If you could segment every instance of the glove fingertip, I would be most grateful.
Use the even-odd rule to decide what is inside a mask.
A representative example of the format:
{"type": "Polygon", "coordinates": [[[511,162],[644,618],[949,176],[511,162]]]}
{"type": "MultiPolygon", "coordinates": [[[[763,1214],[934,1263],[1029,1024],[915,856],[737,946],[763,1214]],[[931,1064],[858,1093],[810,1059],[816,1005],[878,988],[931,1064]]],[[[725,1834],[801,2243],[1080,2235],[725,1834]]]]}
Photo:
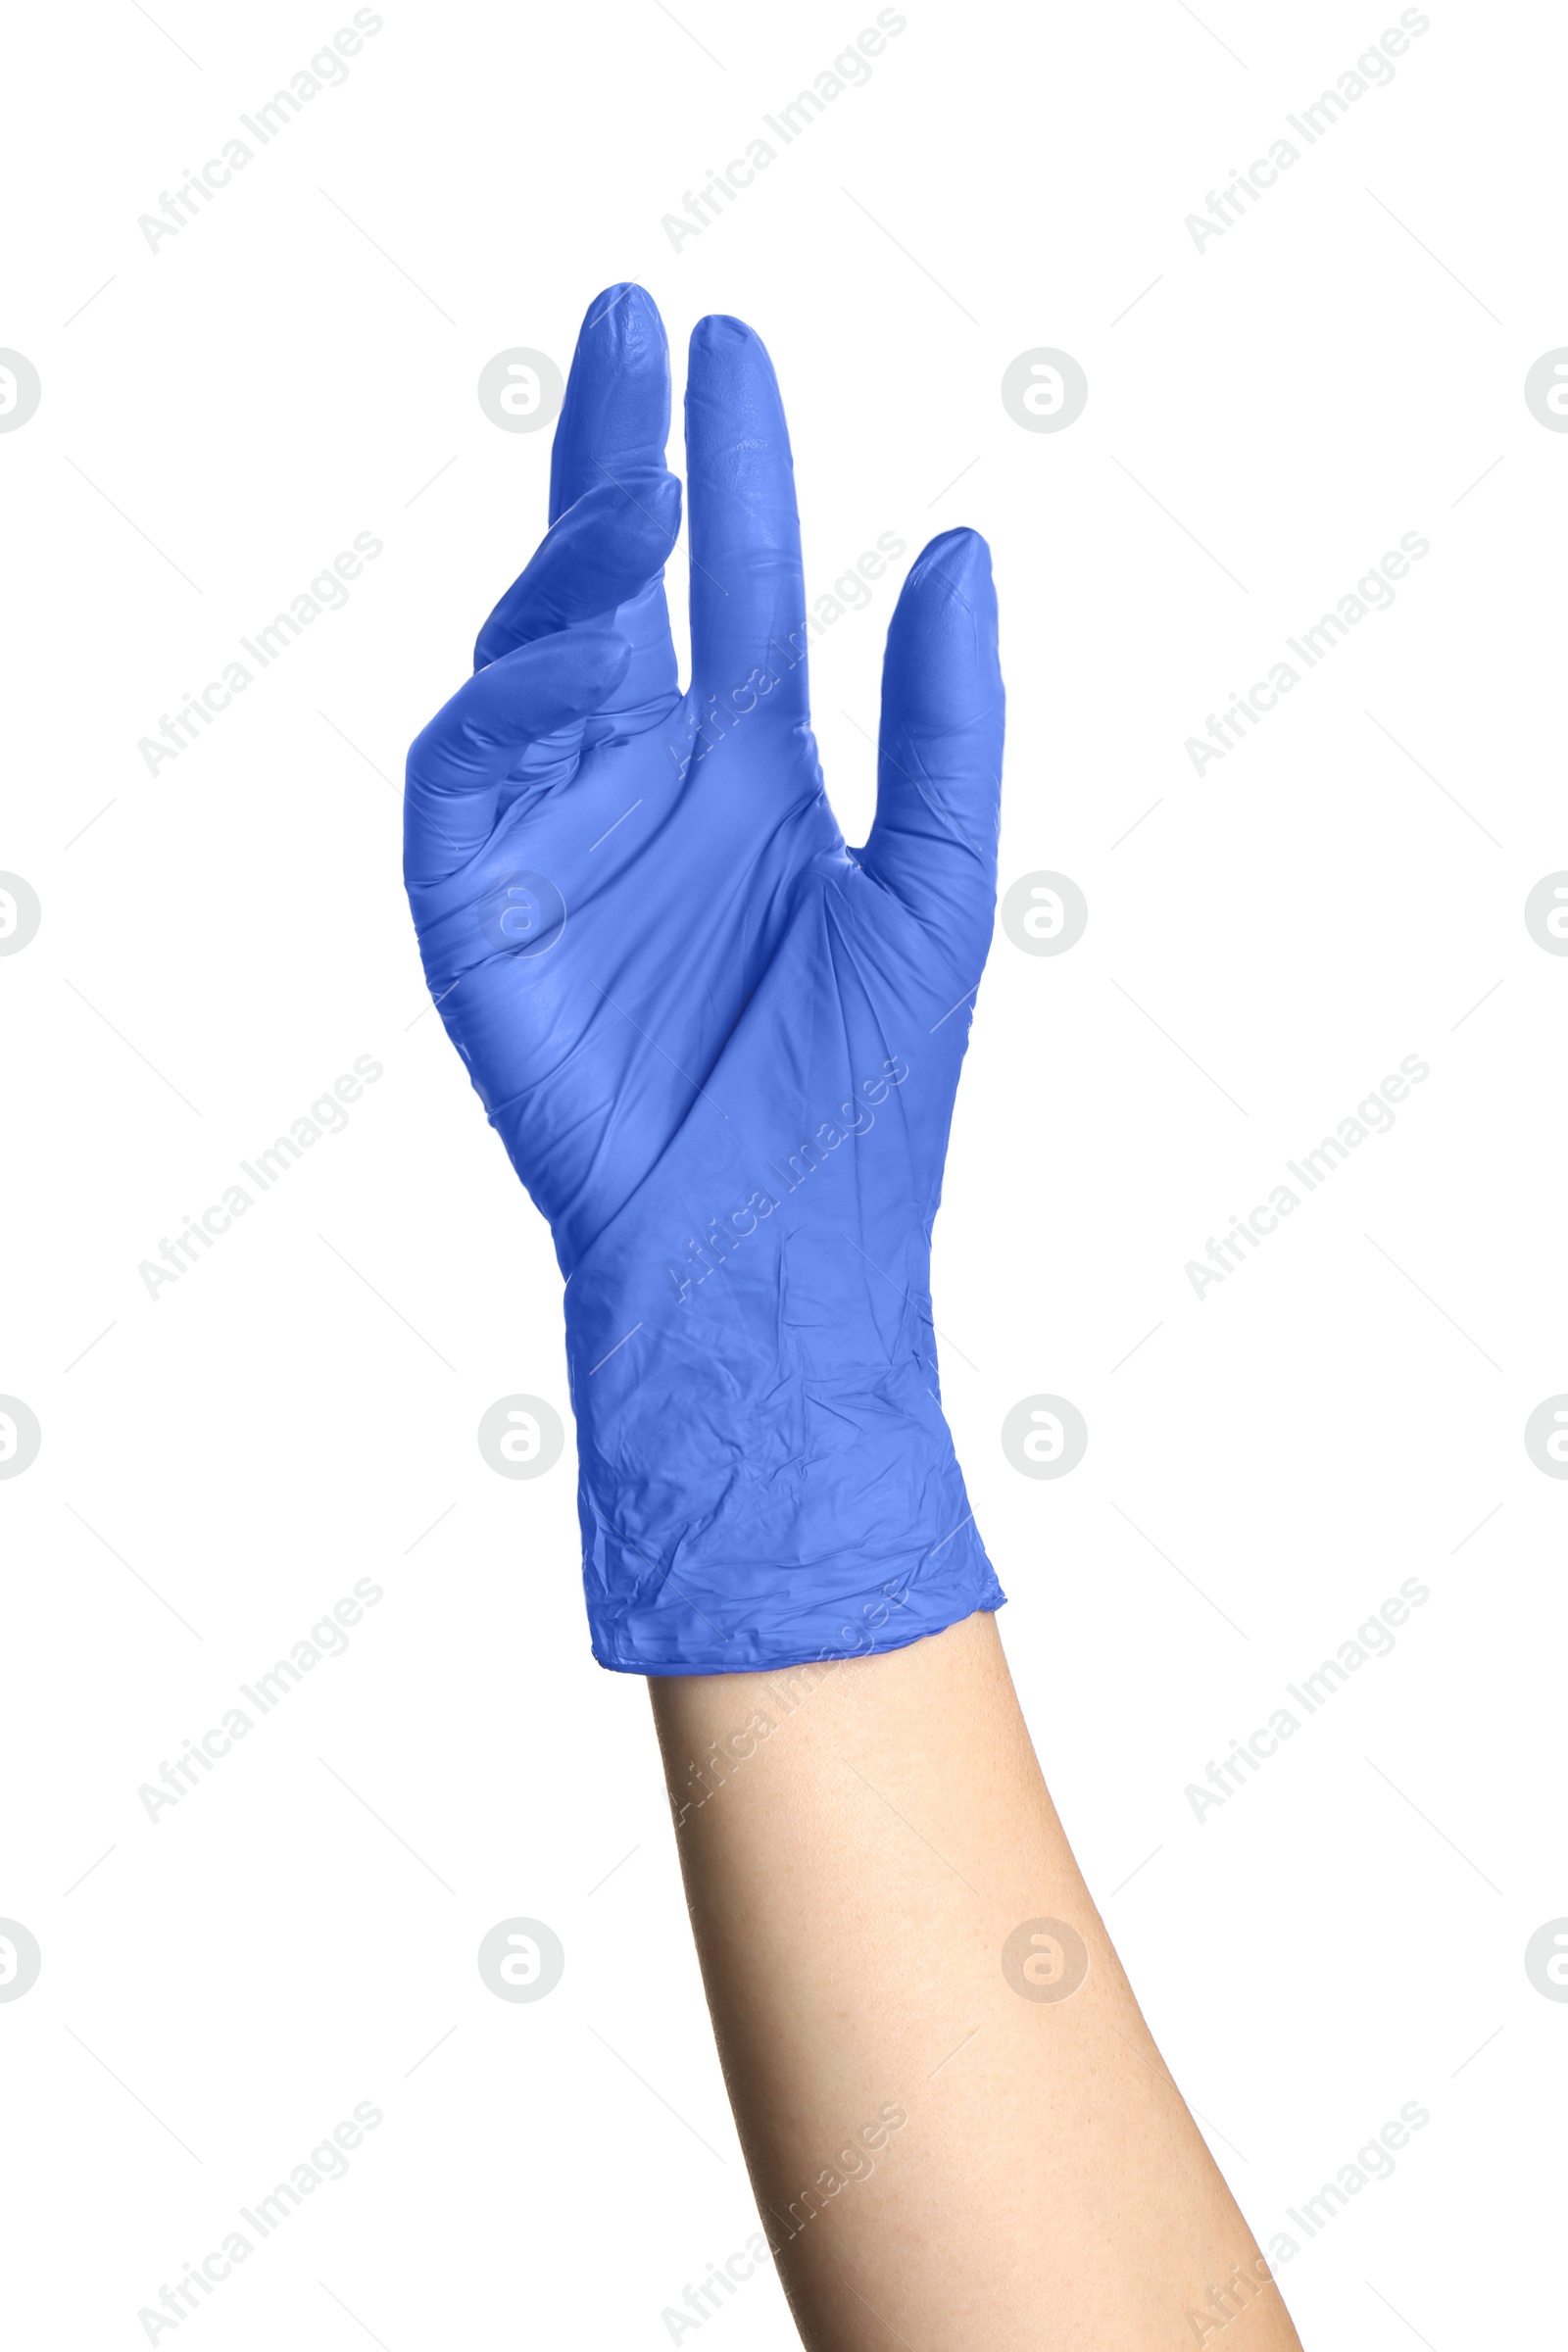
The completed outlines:
{"type": "Polygon", "coordinates": [[[579,349],[589,336],[605,338],[620,357],[641,351],[662,352],[667,346],[662,316],[651,294],[637,280],[620,280],[608,285],[587,306],[579,331],[579,349]]]}
{"type": "Polygon", "coordinates": [[[943,728],[1001,698],[998,605],[988,544],[978,532],[965,528],[943,533],[921,552],[906,580],[889,631],[884,680],[886,706],[914,724],[943,728]]]}
{"type": "Polygon", "coordinates": [[[960,603],[974,615],[978,628],[994,641],[997,627],[997,601],[989,543],[979,532],[965,525],[938,535],[922,550],[906,577],[895,620],[895,628],[907,603],[939,601],[948,597],[960,603]]]}

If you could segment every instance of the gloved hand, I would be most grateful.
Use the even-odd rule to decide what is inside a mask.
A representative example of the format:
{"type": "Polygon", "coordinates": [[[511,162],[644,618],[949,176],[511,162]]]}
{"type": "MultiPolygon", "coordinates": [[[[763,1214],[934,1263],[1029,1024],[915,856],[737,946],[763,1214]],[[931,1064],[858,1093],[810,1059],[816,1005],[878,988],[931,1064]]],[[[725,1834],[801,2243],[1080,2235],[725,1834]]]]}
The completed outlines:
{"type": "Polygon", "coordinates": [[[735,318],[706,318],[693,333],[686,404],[693,682],[679,693],[661,573],[679,525],[679,488],[663,464],[670,413],[667,348],[656,307],[637,287],[614,286],[586,316],[554,443],[549,534],[479,633],[475,672],[411,747],[405,868],[425,972],[445,1024],[524,1185],[549,1220],[563,1270],[588,1607],[595,1654],[606,1666],[657,1676],[771,1668],[905,1645],[1004,1598],[977,1535],[940,1402],[927,1272],[955,1092],[993,921],[1004,703],[988,549],[972,531],[946,532],[912,565],[891,624],[884,672],[877,817],[862,850],[847,849],[825,797],[807,698],[807,617],[790,450],[774,374],[760,339],[735,318]]]}

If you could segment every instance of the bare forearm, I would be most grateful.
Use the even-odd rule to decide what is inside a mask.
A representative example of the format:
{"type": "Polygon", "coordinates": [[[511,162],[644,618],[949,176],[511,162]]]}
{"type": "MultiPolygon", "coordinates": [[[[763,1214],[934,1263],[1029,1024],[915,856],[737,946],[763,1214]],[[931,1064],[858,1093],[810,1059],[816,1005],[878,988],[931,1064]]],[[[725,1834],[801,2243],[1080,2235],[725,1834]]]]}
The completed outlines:
{"type": "Polygon", "coordinates": [[[1191,2310],[1218,2323],[1238,2352],[1293,2352],[1298,2341],[1248,2230],[1150,2036],[1056,1819],[1026,1734],[992,1615],[983,1614],[903,1650],[799,1674],[674,1679],[651,1685],[699,1951],[733,2106],[770,2243],[809,2352],[848,2352],[904,2339],[916,2352],[1093,2345],[1097,2352],[1151,2352],[1195,2341],[1191,2310]]]}

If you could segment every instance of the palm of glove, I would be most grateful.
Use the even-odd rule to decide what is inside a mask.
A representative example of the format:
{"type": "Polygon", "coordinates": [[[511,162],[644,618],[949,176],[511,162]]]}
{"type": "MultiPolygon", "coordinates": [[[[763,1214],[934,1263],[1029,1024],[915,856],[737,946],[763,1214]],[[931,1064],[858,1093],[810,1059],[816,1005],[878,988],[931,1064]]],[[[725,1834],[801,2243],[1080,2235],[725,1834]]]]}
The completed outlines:
{"type": "MultiPolygon", "coordinates": [[[[533,771],[481,849],[453,876],[416,894],[427,975],[447,1027],[528,1192],[549,1221],[565,1273],[646,1178],[696,1106],[720,1100],[713,1068],[793,926],[812,923],[811,902],[828,892],[848,903],[876,895],[849,859],[827,804],[808,732],[749,748],[745,726],[729,718],[723,740],[695,724],[702,706],[694,692],[656,719],[533,771]],[[560,766],[570,766],[569,784],[552,780],[560,766]]],[[[763,1072],[731,1074],[739,1113],[763,1072]]],[[[778,1040],[755,1040],[776,1085],[778,1040]]]]}
{"type": "MultiPolygon", "coordinates": [[[[806,612],[787,435],[766,353],[738,321],[708,319],[694,337],[687,403],[694,683],[679,695],[661,577],[678,521],[678,490],[663,466],[669,380],[662,325],[641,292],[612,288],[585,320],[554,452],[551,533],[480,633],[476,672],[410,752],[406,867],[426,973],[446,1025],[527,1189],[550,1222],[564,1272],[595,1648],[608,1663],[693,1671],[695,1631],[711,1666],[765,1662],[767,1639],[724,1607],[760,1546],[786,1579],[810,1573],[844,1515],[833,1458],[852,1448],[869,1485],[917,1489],[877,1508],[944,1514],[963,1495],[940,1410],[924,1286],[952,1103],[992,918],[1002,710],[985,544],[966,532],[936,540],[912,568],[889,636],[876,824],[862,852],[848,851],[825,798],[806,699],[806,612]],[[695,1432],[695,1448],[669,1446],[671,1401],[695,1432]]],[[[909,1542],[893,1532],[885,1559],[906,1571],[909,1542]]]]}

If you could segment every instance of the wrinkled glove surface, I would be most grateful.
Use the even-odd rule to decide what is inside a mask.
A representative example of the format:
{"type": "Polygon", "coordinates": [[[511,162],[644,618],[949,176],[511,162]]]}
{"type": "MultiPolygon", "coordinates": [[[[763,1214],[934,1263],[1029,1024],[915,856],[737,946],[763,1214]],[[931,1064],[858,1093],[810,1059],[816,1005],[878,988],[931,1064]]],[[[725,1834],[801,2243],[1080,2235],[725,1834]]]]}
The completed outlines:
{"type": "Polygon", "coordinates": [[[956,1083],[993,921],[1004,707],[988,549],[972,531],[944,533],[912,565],[893,617],[885,660],[876,818],[863,849],[847,849],[825,795],[807,699],[807,615],[790,448],[773,370],[760,339],[736,319],[709,317],[693,333],[686,404],[693,683],[679,691],[662,575],[679,527],[680,487],[664,465],[670,398],[666,338],[650,298],[619,285],[588,310],[554,442],[549,534],[479,633],[474,673],[410,749],[404,866],[425,972],[445,1025],[525,1187],[550,1223],[563,1272],[588,1609],[595,1656],[608,1667],[653,1675],[768,1669],[904,1645],[1004,1599],[976,1531],[941,1405],[928,1287],[930,1247],[956,1083]]]}

